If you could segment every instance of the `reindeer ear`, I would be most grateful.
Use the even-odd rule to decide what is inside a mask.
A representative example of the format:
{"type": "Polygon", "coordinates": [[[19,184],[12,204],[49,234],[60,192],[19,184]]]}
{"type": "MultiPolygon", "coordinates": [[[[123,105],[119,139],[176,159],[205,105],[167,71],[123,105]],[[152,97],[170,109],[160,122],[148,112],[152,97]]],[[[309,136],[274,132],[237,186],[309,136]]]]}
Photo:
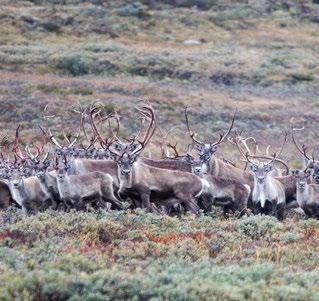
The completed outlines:
{"type": "Polygon", "coordinates": [[[304,172],[308,175],[307,176],[311,175],[312,171],[311,173],[311,170],[307,169],[309,170],[307,170],[304,172]]]}
{"type": "Polygon", "coordinates": [[[308,160],[306,163],[307,168],[314,168],[314,164],[312,160],[308,160]]]}
{"type": "Polygon", "coordinates": [[[250,170],[254,172],[256,171],[256,169],[255,165],[251,164],[253,163],[248,162],[247,165],[249,169],[250,170]]]}
{"type": "Polygon", "coordinates": [[[192,163],[193,159],[191,155],[187,154],[186,153],[185,159],[187,163],[192,163]]]}
{"type": "Polygon", "coordinates": [[[273,168],[272,164],[269,164],[265,166],[265,170],[266,172],[270,172],[273,168]]]}

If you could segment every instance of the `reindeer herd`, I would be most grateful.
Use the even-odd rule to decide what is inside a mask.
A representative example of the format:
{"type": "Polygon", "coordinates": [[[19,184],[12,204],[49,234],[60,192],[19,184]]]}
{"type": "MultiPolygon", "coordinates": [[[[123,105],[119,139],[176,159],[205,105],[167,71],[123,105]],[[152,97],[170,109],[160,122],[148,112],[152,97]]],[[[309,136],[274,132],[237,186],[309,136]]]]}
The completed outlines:
{"type": "Polygon", "coordinates": [[[290,168],[286,162],[280,158],[287,140],[288,132],[284,132],[282,144],[277,153],[270,154],[268,146],[264,154],[259,149],[254,137],[243,137],[236,132],[231,138],[231,133],[235,120],[236,112],[226,133],[221,133],[216,141],[203,143],[190,128],[187,107],[184,112],[188,135],[191,142],[185,154],[180,155],[175,145],[168,142],[168,132],[165,136],[160,129],[161,139],[160,148],[162,157],[156,160],[140,156],[144,149],[151,141],[157,127],[156,115],[151,105],[147,103],[138,110],[140,117],[140,130],[132,137],[119,137],[120,119],[117,113],[106,114],[101,106],[95,106],[81,111],[79,132],[71,139],[65,135],[62,141],[53,135],[49,126],[39,125],[41,136],[39,143],[31,147],[27,144],[23,148],[19,134],[20,126],[17,127],[14,138],[8,142],[7,136],[2,139],[0,163],[0,205],[2,209],[12,206],[19,206],[25,215],[48,209],[68,211],[72,209],[81,210],[94,210],[98,208],[121,210],[129,208],[143,208],[154,213],[180,214],[188,210],[196,215],[201,208],[206,214],[212,211],[213,206],[221,206],[225,215],[231,213],[241,216],[245,214],[267,214],[276,216],[280,220],[284,219],[287,209],[300,207],[308,217],[319,218],[319,162],[307,153],[307,146],[296,143],[295,132],[302,130],[291,127],[292,140],[305,162],[304,168],[300,170],[290,168]],[[220,143],[230,142],[238,151],[246,165],[244,170],[230,162],[216,157],[220,143]],[[101,133],[101,124],[108,125],[110,132],[107,137],[101,133]],[[82,132],[87,139],[87,147],[77,142],[82,132]],[[88,122],[93,136],[88,138],[84,125],[84,120],[88,122]],[[111,127],[112,122],[116,124],[115,128],[111,127]]]}

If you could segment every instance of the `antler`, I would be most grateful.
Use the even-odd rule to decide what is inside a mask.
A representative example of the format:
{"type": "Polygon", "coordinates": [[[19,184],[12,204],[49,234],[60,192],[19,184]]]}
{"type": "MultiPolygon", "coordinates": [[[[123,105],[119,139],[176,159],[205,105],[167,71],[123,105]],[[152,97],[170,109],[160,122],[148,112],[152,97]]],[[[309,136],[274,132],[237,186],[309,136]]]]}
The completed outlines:
{"type": "Polygon", "coordinates": [[[292,140],[295,145],[297,149],[307,160],[311,161],[311,158],[307,155],[306,150],[307,152],[307,146],[304,144],[303,144],[300,146],[297,144],[294,134],[295,131],[300,131],[304,130],[304,127],[300,128],[294,128],[292,124],[291,126],[292,138],[292,140]]]}
{"type": "MultiPolygon", "coordinates": [[[[62,149],[63,148],[53,135],[48,125],[47,124],[47,129],[44,129],[40,124],[39,127],[43,134],[45,136],[56,146],[60,149],[62,149]]],[[[67,136],[66,138],[66,136],[64,130],[63,131],[64,138],[68,141],[69,145],[64,147],[71,148],[77,141],[80,136],[83,121],[84,117],[84,113],[82,111],[81,114],[81,121],[80,119],[81,124],[80,128],[77,134],[72,142],[71,143],[67,136]]],[[[53,116],[45,116],[44,114],[43,119],[48,120],[46,119],[53,116]]],[[[44,108],[44,113],[47,109],[48,105],[44,108]]]]}
{"type": "Polygon", "coordinates": [[[120,140],[117,135],[118,135],[120,124],[119,118],[117,114],[112,112],[103,117],[101,117],[98,121],[98,122],[95,121],[96,116],[100,115],[101,109],[98,107],[93,107],[90,112],[91,125],[95,136],[97,137],[95,138],[94,136],[95,141],[97,138],[100,142],[100,143],[103,148],[108,149],[111,144],[113,143],[114,139],[120,141],[120,140]],[[109,122],[109,126],[111,130],[113,136],[110,138],[103,138],[98,129],[98,124],[107,120],[109,122]],[[111,129],[110,118],[114,118],[115,119],[117,124],[117,129],[115,134],[112,128],[111,129]]]}
{"type": "MultiPolygon", "coordinates": [[[[271,159],[267,164],[268,164],[274,161],[278,161],[278,158],[281,154],[283,150],[285,144],[287,140],[288,133],[286,130],[284,133],[284,139],[281,147],[278,153],[276,154],[275,152],[273,155],[272,161],[271,159]]],[[[289,169],[288,170],[289,172],[289,169]]]]}
{"type": "MultiPolygon", "coordinates": [[[[215,142],[211,144],[215,146],[218,145],[224,141],[225,139],[230,133],[234,125],[234,123],[237,111],[237,108],[236,108],[229,128],[227,132],[225,133],[219,133],[219,139],[215,142]]],[[[188,116],[187,113],[188,107],[186,107],[184,111],[185,113],[185,117],[187,129],[191,138],[194,142],[198,144],[202,145],[205,144],[197,139],[196,138],[197,134],[190,129],[188,116]]]]}
{"type": "MultiPolygon", "coordinates": [[[[235,138],[231,137],[228,137],[228,141],[237,147],[238,150],[243,157],[246,158],[246,155],[251,153],[250,152],[250,151],[247,145],[247,144],[244,143],[245,149],[246,147],[246,152],[240,147],[239,143],[243,141],[245,141],[244,137],[243,139],[236,131],[236,136],[235,138]]],[[[247,142],[248,137],[246,140],[247,142]]]]}
{"type": "Polygon", "coordinates": [[[176,142],[173,146],[172,144],[167,142],[168,135],[174,130],[180,127],[176,126],[173,126],[175,127],[172,127],[164,134],[161,128],[159,126],[158,128],[160,135],[160,145],[162,158],[171,158],[169,154],[169,151],[164,149],[164,145],[170,148],[174,151],[175,154],[174,157],[179,157],[180,155],[178,154],[177,147],[178,142],[176,140],[176,142]]]}
{"type": "Polygon", "coordinates": [[[186,106],[184,111],[186,124],[187,128],[187,129],[189,133],[190,138],[196,143],[201,145],[205,144],[204,143],[195,138],[198,135],[190,129],[188,115],[187,113],[188,107],[186,106]]]}
{"type": "Polygon", "coordinates": [[[20,126],[19,124],[16,130],[14,144],[13,150],[16,156],[23,160],[26,159],[24,155],[23,156],[21,149],[20,150],[19,136],[19,132],[20,126]]]}
{"type": "Polygon", "coordinates": [[[237,111],[237,107],[236,109],[233,116],[230,126],[227,132],[223,134],[223,133],[218,134],[220,135],[220,136],[218,140],[216,141],[218,142],[213,143],[214,146],[218,145],[224,141],[225,139],[230,133],[234,125],[234,123],[237,111]]]}
{"type": "Polygon", "coordinates": [[[148,104],[139,109],[138,110],[142,116],[143,116],[150,121],[149,125],[146,130],[143,139],[141,140],[136,139],[140,145],[140,147],[138,147],[131,153],[134,154],[141,152],[145,147],[148,143],[152,137],[155,131],[156,127],[156,119],[155,115],[154,110],[149,102],[148,103],[148,104]]]}

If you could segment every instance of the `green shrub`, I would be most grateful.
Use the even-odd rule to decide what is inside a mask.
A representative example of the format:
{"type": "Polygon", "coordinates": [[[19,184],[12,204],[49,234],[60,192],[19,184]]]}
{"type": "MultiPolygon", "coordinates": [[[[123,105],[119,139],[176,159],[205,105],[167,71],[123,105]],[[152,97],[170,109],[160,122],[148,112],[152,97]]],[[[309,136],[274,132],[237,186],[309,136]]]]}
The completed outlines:
{"type": "Polygon", "coordinates": [[[234,223],[234,229],[244,235],[253,239],[258,239],[266,237],[270,237],[283,228],[281,223],[274,217],[270,216],[256,215],[258,216],[254,216],[239,220],[234,223]]]}
{"type": "Polygon", "coordinates": [[[73,54],[68,54],[59,56],[56,60],[54,66],[58,69],[66,73],[68,73],[74,76],[86,75],[95,71],[97,67],[94,62],[93,58],[88,55],[84,53],[71,53],[73,54]]]}
{"type": "Polygon", "coordinates": [[[314,76],[310,74],[300,73],[295,73],[291,75],[292,80],[298,82],[298,81],[305,82],[313,81],[314,80],[314,76]]]}

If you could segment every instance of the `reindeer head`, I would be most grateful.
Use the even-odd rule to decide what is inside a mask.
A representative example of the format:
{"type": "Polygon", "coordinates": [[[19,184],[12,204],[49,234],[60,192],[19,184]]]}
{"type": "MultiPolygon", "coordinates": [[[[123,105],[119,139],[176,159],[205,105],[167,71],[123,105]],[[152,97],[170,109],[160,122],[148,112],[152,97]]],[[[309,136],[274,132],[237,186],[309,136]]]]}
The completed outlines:
{"type": "Polygon", "coordinates": [[[67,162],[62,162],[61,160],[59,161],[58,162],[56,166],[57,176],[57,181],[62,182],[65,180],[66,175],[69,168],[69,164],[68,166],[67,162]]]}
{"type": "Polygon", "coordinates": [[[274,162],[279,159],[278,158],[281,154],[284,148],[285,144],[287,140],[287,132],[285,132],[284,136],[284,140],[278,153],[274,153],[272,158],[270,161],[266,162],[260,162],[262,161],[255,162],[250,159],[251,157],[255,158],[259,156],[253,156],[248,153],[245,154],[246,160],[246,162],[248,162],[249,169],[253,172],[255,177],[256,183],[260,184],[264,184],[266,180],[266,179],[273,169],[274,165],[274,162]]]}
{"type": "Polygon", "coordinates": [[[262,162],[258,162],[256,163],[251,161],[248,163],[249,169],[249,170],[253,172],[256,180],[258,184],[262,184],[265,183],[266,178],[268,175],[273,169],[273,162],[266,163],[262,162]]]}
{"type": "Polygon", "coordinates": [[[7,166],[7,171],[8,179],[15,188],[18,188],[23,186],[23,178],[29,177],[31,176],[33,171],[30,167],[26,165],[26,161],[22,162],[22,161],[15,160],[15,161],[11,166],[7,166]]]}
{"type": "Polygon", "coordinates": [[[302,171],[297,169],[292,169],[291,172],[291,174],[295,177],[296,181],[296,186],[297,190],[302,191],[304,191],[308,182],[310,181],[311,174],[312,174],[311,170],[306,169],[302,171]]]}
{"type": "Polygon", "coordinates": [[[278,153],[275,153],[272,155],[269,154],[270,145],[267,146],[266,153],[265,155],[261,154],[257,154],[258,149],[259,151],[258,145],[254,137],[249,137],[245,138],[236,133],[236,138],[229,137],[227,140],[236,146],[240,154],[245,158],[244,160],[248,166],[250,171],[254,173],[257,183],[264,183],[265,179],[269,173],[273,170],[274,163],[277,162],[283,165],[286,169],[287,175],[289,172],[289,167],[286,162],[280,159],[279,158],[283,150],[283,148],[287,140],[288,133],[285,130],[284,135],[284,139],[281,147],[278,153]],[[253,155],[248,145],[248,140],[252,140],[255,145],[255,149],[253,155]],[[259,161],[261,159],[265,159],[270,160],[267,162],[259,161]],[[253,161],[252,159],[257,159],[257,161],[253,161]]]}
{"type": "Polygon", "coordinates": [[[138,156],[136,155],[132,155],[132,153],[131,152],[127,152],[125,151],[122,155],[122,156],[116,159],[117,164],[118,163],[120,170],[121,174],[125,176],[128,176],[131,172],[133,165],[136,160],[138,156]]]}
{"type": "Polygon", "coordinates": [[[197,157],[195,157],[192,155],[193,145],[189,145],[187,153],[185,156],[185,158],[186,162],[190,164],[191,168],[191,172],[198,176],[201,176],[208,173],[209,171],[209,166],[210,156],[204,153],[204,154],[197,157]]]}
{"type": "Polygon", "coordinates": [[[294,134],[296,131],[300,131],[304,129],[305,128],[294,128],[293,125],[291,129],[292,135],[292,140],[297,149],[300,153],[302,156],[305,162],[305,170],[310,171],[312,180],[317,184],[319,184],[319,161],[316,161],[315,156],[315,148],[313,151],[312,156],[310,156],[307,153],[308,148],[305,144],[299,145],[296,141],[294,134]]]}
{"type": "Polygon", "coordinates": [[[235,112],[232,119],[230,126],[227,131],[226,133],[220,132],[219,137],[216,142],[212,143],[205,143],[201,141],[196,138],[197,134],[190,129],[189,121],[187,113],[187,106],[184,111],[185,115],[186,124],[189,135],[193,141],[194,143],[195,148],[202,159],[202,161],[205,160],[206,162],[210,160],[213,155],[217,152],[219,146],[225,139],[228,136],[232,129],[234,125],[235,118],[237,110],[235,112]]]}
{"type": "Polygon", "coordinates": [[[137,134],[131,139],[126,139],[127,142],[125,142],[120,139],[115,135],[114,137],[115,141],[110,145],[109,149],[112,159],[116,161],[118,164],[122,175],[129,175],[132,169],[133,164],[137,159],[139,155],[144,149],[149,142],[153,135],[155,131],[156,127],[156,120],[154,111],[150,104],[148,104],[137,110],[142,116],[141,127],[137,134]],[[149,124],[146,129],[143,137],[140,141],[139,137],[141,133],[144,120],[148,120],[149,124]]]}

